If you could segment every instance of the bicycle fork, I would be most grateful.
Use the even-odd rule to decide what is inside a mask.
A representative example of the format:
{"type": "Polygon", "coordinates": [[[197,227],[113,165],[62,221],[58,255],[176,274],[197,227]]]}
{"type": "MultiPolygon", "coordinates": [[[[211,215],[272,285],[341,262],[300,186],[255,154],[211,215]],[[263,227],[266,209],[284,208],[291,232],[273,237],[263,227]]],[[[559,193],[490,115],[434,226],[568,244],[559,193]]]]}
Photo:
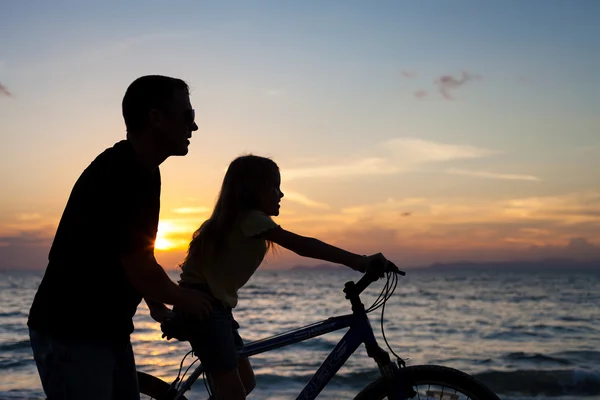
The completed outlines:
{"type": "Polygon", "coordinates": [[[398,359],[398,364],[392,362],[388,353],[375,342],[365,343],[366,350],[369,357],[374,359],[377,364],[387,389],[386,391],[388,400],[405,400],[414,397],[416,393],[408,382],[406,382],[401,370],[404,366],[402,361],[398,359]]]}

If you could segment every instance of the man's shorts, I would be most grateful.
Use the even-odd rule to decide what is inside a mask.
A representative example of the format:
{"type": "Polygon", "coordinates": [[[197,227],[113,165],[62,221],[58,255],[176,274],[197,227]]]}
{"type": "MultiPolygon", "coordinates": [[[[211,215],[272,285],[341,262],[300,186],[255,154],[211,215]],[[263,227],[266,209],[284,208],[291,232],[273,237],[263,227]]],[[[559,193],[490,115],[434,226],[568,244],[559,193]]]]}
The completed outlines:
{"type": "Polygon", "coordinates": [[[44,392],[48,399],[78,399],[101,400],[112,398],[126,400],[140,400],[136,368],[133,350],[129,339],[113,343],[108,343],[79,339],[70,339],[58,338],[30,329],[30,342],[44,392]]]}

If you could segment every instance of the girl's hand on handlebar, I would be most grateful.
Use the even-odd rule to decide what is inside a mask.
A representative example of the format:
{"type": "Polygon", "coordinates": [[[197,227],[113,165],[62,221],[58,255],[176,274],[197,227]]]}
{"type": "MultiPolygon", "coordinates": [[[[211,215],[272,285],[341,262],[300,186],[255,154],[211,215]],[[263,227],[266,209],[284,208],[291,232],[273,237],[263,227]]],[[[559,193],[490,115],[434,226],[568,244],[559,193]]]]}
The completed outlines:
{"type": "Polygon", "coordinates": [[[369,272],[381,278],[384,277],[386,272],[398,273],[404,276],[404,273],[398,269],[396,265],[392,262],[387,259],[382,253],[378,253],[368,256],[363,256],[356,267],[354,269],[364,273],[369,272]]]}

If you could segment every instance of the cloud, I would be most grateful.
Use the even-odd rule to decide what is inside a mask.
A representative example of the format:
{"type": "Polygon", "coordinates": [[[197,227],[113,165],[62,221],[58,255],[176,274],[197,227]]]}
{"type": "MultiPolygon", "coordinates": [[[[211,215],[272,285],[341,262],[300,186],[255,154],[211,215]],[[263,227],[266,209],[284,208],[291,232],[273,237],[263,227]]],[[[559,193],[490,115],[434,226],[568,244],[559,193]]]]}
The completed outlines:
{"type": "Polygon", "coordinates": [[[580,237],[573,237],[568,239],[568,242],[564,245],[534,245],[524,250],[523,254],[530,258],[538,259],[539,258],[571,258],[579,260],[600,260],[600,246],[590,243],[588,239],[580,237]]]}
{"type": "Polygon", "coordinates": [[[343,208],[340,213],[347,215],[371,215],[380,211],[386,212],[391,212],[395,214],[401,210],[410,207],[412,208],[429,204],[428,198],[414,198],[394,199],[392,198],[388,199],[384,202],[372,204],[343,208]]]}
{"type": "Polygon", "coordinates": [[[418,76],[416,72],[412,71],[402,70],[401,73],[404,77],[409,78],[414,78],[418,76]]]}
{"type": "Polygon", "coordinates": [[[49,233],[49,229],[40,229],[36,230],[24,231],[11,235],[6,235],[0,236],[0,246],[13,246],[34,245],[45,244],[49,243],[52,239],[52,235],[49,233]]]}
{"type": "Polygon", "coordinates": [[[0,247],[30,247],[49,246],[55,234],[58,223],[58,219],[45,217],[36,212],[28,212],[15,215],[9,220],[0,220],[0,247]]]}
{"type": "Polygon", "coordinates": [[[46,267],[48,255],[56,229],[56,222],[48,223],[49,220],[42,217],[36,213],[28,213],[16,216],[17,222],[8,224],[0,224],[0,262],[0,269],[42,269],[46,267]]]}
{"type": "Polygon", "coordinates": [[[558,222],[567,225],[579,224],[589,222],[600,223],[600,193],[591,191],[593,192],[586,192],[567,194],[556,196],[546,196],[519,198],[510,199],[498,204],[506,215],[521,218],[541,218],[558,222]]]}
{"type": "MultiPolygon", "coordinates": [[[[532,259],[566,257],[578,259],[600,258],[600,190],[548,196],[518,197],[494,199],[475,199],[467,197],[445,198],[428,198],[422,197],[390,198],[380,202],[363,204],[337,209],[297,193],[286,193],[285,199],[303,204],[309,208],[295,214],[282,213],[278,220],[287,229],[317,238],[356,252],[367,253],[381,251],[403,265],[420,265],[434,262],[532,259]]],[[[0,225],[0,268],[43,268],[47,262],[48,250],[57,224],[50,226],[47,219],[34,212],[17,215],[13,223],[0,225]]],[[[171,266],[181,259],[194,231],[202,221],[200,217],[184,212],[176,218],[160,219],[159,236],[170,252],[160,251],[171,266]]],[[[277,267],[295,262],[285,252],[270,265],[277,267]]],[[[185,207],[181,210],[195,211],[185,207]]]]}
{"type": "Polygon", "coordinates": [[[182,208],[177,208],[172,210],[174,213],[179,214],[203,214],[207,213],[211,211],[211,209],[207,207],[180,207],[182,208]]]}
{"type": "Polygon", "coordinates": [[[300,168],[286,169],[282,173],[283,178],[287,181],[303,178],[317,178],[321,177],[336,178],[351,176],[378,175],[398,173],[397,167],[388,164],[386,159],[373,157],[346,163],[330,164],[300,168]]]}
{"type": "Polygon", "coordinates": [[[557,244],[565,242],[572,237],[581,236],[600,243],[600,198],[597,193],[574,193],[558,196],[554,196],[489,200],[476,200],[468,198],[435,199],[422,198],[388,199],[382,202],[353,206],[322,216],[308,216],[290,222],[304,226],[308,229],[318,224],[320,219],[337,223],[321,223],[330,234],[344,234],[349,231],[367,229],[395,230],[403,242],[417,245],[429,243],[445,247],[455,244],[465,248],[482,246],[497,247],[507,238],[519,239],[523,245],[557,244]],[[411,213],[410,219],[403,216],[408,209],[411,213]]]}
{"type": "Polygon", "coordinates": [[[428,91],[424,90],[418,90],[414,92],[414,97],[418,99],[422,99],[427,97],[428,95],[428,91]]]}
{"type": "Polygon", "coordinates": [[[600,217],[600,210],[591,210],[582,209],[578,210],[561,210],[555,211],[558,213],[562,215],[576,216],[583,217],[600,217]]]}
{"type": "Polygon", "coordinates": [[[498,173],[485,171],[473,171],[455,168],[453,168],[446,171],[447,174],[461,175],[482,178],[487,179],[510,180],[537,181],[538,182],[542,180],[534,175],[511,174],[498,173]]]}
{"type": "Polygon", "coordinates": [[[275,89],[271,89],[266,92],[266,95],[269,96],[278,96],[282,94],[283,92],[283,90],[276,88],[275,89]]]}
{"type": "Polygon", "coordinates": [[[305,206],[310,208],[321,209],[328,209],[330,208],[328,204],[318,202],[311,199],[299,193],[287,191],[285,193],[284,200],[288,200],[305,206]]]}
{"type": "Polygon", "coordinates": [[[41,214],[37,213],[22,213],[24,214],[20,214],[16,215],[17,222],[18,221],[38,221],[42,219],[42,218],[41,214]]]}
{"type": "Polygon", "coordinates": [[[564,257],[579,259],[600,259],[600,192],[586,192],[552,196],[483,200],[468,198],[441,199],[423,198],[388,199],[382,202],[354,206],[318,215],[305,214],[290,218],[281,218],[289,229],[317,237],[342,247],[362,252],[381,251],[392,256],[403,265],[415,265],[442,262],[468,260],[480,261],[551,258],[564,257]],[[410,209],[410,218],[404,217],[410,209]]]}
{"type": "Polygon", "coordinates": [[[431,141],[415,138],[396,138],[384,142],[383,145],[392,151],[395,157],[401,157],[403,161],[413,164],[429,162],[435,162],[464,159],[484,158],[499,152],[485,148],[471,145],[451,144],[431,141]]]}
{"type": "Polygon", "coordinates": [[[463,71],[460,77],[456,78],[450,75],[443,75],[436,79],[434,82],[437,87],[439,91],[445,99],[450,100],[454,100],[450,93],[451,91],[455,90],[460,87],[471,81],[481,79],[481,75],[473,74],[463,71]]]}
{"type": "Polygon", "coordinates": [[[499,153],[493,150],[471,145],[460,145],[437,142],[414,138],[395,138],[378,144],[371,151],[381,154],[358,158],[354,161],[334,163],[324,163],[320,165],[312,165],[303,167],[287,168],[282,168],[282,176],[285,181],[304,178],[335,178],[355,176],[389,175],[409,170],[421,164],[441,162],[456,160],[480,158],[499,153]]]}
{"type": "Polygon", "coordinates": [[[7,97],[13,97],[12,93],[0,82],[0,96],[3,95],[7,97]]]}

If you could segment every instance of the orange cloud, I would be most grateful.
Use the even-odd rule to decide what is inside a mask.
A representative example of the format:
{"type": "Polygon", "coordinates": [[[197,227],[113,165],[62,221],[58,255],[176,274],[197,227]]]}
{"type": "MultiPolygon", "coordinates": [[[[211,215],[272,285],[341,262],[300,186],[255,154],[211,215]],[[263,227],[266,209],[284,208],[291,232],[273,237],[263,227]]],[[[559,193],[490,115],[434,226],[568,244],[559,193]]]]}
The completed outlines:
{"type": "MultiPolygon", "coordinates": [[[[382,202],[362,204],[344,208],[312,206],[299,202],[286,204],[277,220],[284,228],[303,235],[315,237],[335,245],[363,254],[382,251],[402,266],[464,260],[480,261],[484,260],[531,259],[543,257],[561,257],[584,258],[595,257],[600,243],[600,192],[591,191],[553,196],[521,197],[493,200],[478,200],[467,198],[454,198],[440,199],[419,197],[399,199],[390,198],[382,202]]],[[[55,227],[47,224],[47,219],[34,213],[19,215],[9,224],[4,224],[0,240],[0,268],[7,264],[43,268],[55,227]]],[[[161,218],[156,253],[168,269],[183,259],[193,233],[199,226],[205,217],[183,213],[171,218],[161,218]]],[[[307,262],[288,251],[283,250],[268,257],[266,268],[284,267],[307,262]]]]}
{"type": "Polygon", "coordinates": [[[462,198],[442,200],[420,198],[404,199],[390,199],[381,203],[363,205],[317,214],[283,215],[279,220],[282,226],[298,233],[316,237],[351,250],[363,253],[382,251],[393,256],[400,264],[409,265],[442,261],[472,259],[477,260],[568,256],[574,258],[600,256],[597,250],[600,243],[600,196],[596,193],[575,193],[570,195],[523,198],[489,201],[462,198]],[[580,238],[589,244],[586,251],[575,251],[573,238],[580,238]],[[410,210],[410,218],[406,218],[406,210],[410,210]]]}
{"type": "Polygon", "coordinates": [[[532,175],[522,174],[512,174],[483,171],[480,170],[474,171],[456,168],[453,168],[446,171],[447,174],[461,175],[480,178],[488,179],[509,180],[514,180],[531,181],[538,182],[542,180],[537,177],[532,175]]]}

